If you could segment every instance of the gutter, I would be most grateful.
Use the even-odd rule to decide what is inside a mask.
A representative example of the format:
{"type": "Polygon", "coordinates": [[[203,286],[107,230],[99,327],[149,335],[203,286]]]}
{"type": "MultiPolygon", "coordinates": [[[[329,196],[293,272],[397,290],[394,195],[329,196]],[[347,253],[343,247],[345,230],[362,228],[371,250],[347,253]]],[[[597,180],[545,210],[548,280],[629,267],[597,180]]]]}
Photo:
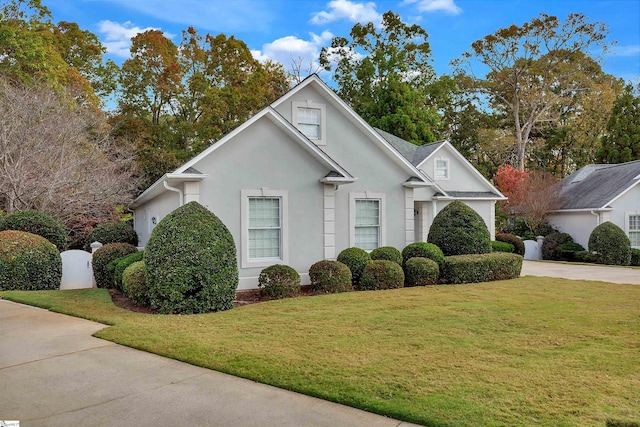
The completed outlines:
{"type": "Polygon", "coordinates": [[[184,196],[183,192],[179,189],[174,187],[169,186],[166,179],[162,181],[164,186],[167,190],[177,192],[179,195],[179,207],[183,206],[184,204],[184,196]]]}

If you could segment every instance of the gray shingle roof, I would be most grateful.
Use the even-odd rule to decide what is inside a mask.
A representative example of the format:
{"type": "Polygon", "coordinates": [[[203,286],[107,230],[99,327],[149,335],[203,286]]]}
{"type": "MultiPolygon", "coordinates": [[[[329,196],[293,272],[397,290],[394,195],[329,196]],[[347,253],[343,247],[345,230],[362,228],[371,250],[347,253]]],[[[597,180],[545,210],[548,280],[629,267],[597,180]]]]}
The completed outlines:
{"type": "Polygon", "coordinates": [[[562,209],[597,209],[607,207],[607,204],[636,182],[640,174],[640,160],[615,165],[601,164],[588,165],[563,179],[561,194],[563,198],[562,209]]]}
{"type": "Polygon", "coordinates": [[[399,152],[404,157],[415,166],[417,166],[425,159],[444,143],[444,141],[437,142],[420,146],[418,146],[380,129],[374,128],[376,132],[399,152]]]}

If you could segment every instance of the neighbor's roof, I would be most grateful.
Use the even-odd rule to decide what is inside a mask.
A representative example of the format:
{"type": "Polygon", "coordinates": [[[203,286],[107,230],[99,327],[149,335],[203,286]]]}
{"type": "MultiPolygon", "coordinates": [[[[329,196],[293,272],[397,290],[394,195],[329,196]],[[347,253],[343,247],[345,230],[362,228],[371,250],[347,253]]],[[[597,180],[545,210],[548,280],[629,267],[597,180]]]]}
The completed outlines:
{"type": "Polygon", "coordinates": [[[606,164],[594,164],[585,166],[571,175],[564,178],[562,185],[561,195],[563,199],[561,210],[586,209],[600,209],[611,208],[610,204],[640,182],[640,160],[625,163],[612,165],[606,164]]]}
{"type": "Polygon", "coordinates": [[[376,132],[386,140],[390,144],[404,157],[412,163],[416,167],[446,142],[444,141],[436,142],[419,146],[380,129],[374,128],[376,132]]]}

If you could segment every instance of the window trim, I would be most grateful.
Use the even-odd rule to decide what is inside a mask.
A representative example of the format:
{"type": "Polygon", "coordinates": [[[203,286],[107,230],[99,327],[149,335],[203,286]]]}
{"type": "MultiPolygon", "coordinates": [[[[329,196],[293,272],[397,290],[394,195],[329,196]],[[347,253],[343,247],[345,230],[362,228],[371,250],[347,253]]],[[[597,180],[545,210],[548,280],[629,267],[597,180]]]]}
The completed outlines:
{"type": "Polygon", "coordinates": [[[365,192],[357,192],[349,193],[349,244],[351,248],[356,246],[355,232],[356,218],[356,200],[377,200],[380,202],[379,207],[379,238],[378,247],[386,246],[386,193],[376,193],[367,191],[365,192]]]}
{"type": "Polygon", "coordinates": [[[266,267],[278,263],[288,264],[289,260],[289,245],[288,232],[289,228],[288,215],[288,190],[275,190],[264,188],[262,189],[241,189],[241,268],[266,267]],[[249,258],[249,198],[259,198],[261,197],[268,198],[280,198],[281,228],[280,257],[253,259],[249,258]]]}
{"type": "MultiPolygon", "coordinates": [[[[636,230],[631,230],[630,223],[630,218],[633,216],[640,216],[640,211],[626,211],[625,214],[625,232],[628,238],[631,240],[631,234],[629,233],[640,233],[640,227],[636,230]]],[[[632,248],[640,248],[640,246],[636,245],[636,246],[632,245],[632,248]]]]}
{"type": "Polygon", "coordinates": [[[434,159],[434,180],[449,180],[450,178],[450,158],[439,157],[434,159]],[[445,176],[443,177],[439,177],[437,172],[438,170],[438,162],[441,161],[445,163],[445,176]]]}
{"type": "Polygon", "coordinates": [[[298,108],[315,109],[320,110],[320,122],[319,126],[320,138],[318,139],[308,137],[308,139],[312,141],[317,145],[326,145],[326,108],[325,104],[316,103],[310,100],[303,101],[292,101],[292,121],[295,127],[299,129],[298,112],[298,108]]]}

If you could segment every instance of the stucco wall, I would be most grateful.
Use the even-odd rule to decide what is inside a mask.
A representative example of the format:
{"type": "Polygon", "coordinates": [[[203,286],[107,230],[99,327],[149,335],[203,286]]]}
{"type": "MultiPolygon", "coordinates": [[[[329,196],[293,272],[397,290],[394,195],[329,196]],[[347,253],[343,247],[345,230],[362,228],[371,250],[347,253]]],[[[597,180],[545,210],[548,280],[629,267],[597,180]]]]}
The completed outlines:
{"type": "Polygon", "coordinates": [[[135,209],[134,226],[139,238],[139,246],[145,246],[153,229],[152,218],[155,217],[158,222],[167,215],[179,206],[179,193],[167,191],[145,204],[135,209]]]}
{"type": "Polygon", "coordinates": [[[550,223],[561,232],[567,233],[571,235],[576,243],[582,245],[585,249],[588,248],[588,240],[591,233],[598,224],[599,216],[593,215],[587,211],[585,212],[578,212],[556,213],[550,215],[549,218],[550,223]]]}
{"type": "Polygon", "coordinates": [[[421,164],[419,166],[428,176],[433,177],[435,176],[434,172],[435,162],[436,159],[449,159],[449,179],[434,179],[437,184],[446,191],[490,191],[489,187],[485,185],[479,177],[465,165],[463,161],[459,159],[457,155],[451,151],[447,145],[443,145],[437,152],[433,154],[421,164]]]}

